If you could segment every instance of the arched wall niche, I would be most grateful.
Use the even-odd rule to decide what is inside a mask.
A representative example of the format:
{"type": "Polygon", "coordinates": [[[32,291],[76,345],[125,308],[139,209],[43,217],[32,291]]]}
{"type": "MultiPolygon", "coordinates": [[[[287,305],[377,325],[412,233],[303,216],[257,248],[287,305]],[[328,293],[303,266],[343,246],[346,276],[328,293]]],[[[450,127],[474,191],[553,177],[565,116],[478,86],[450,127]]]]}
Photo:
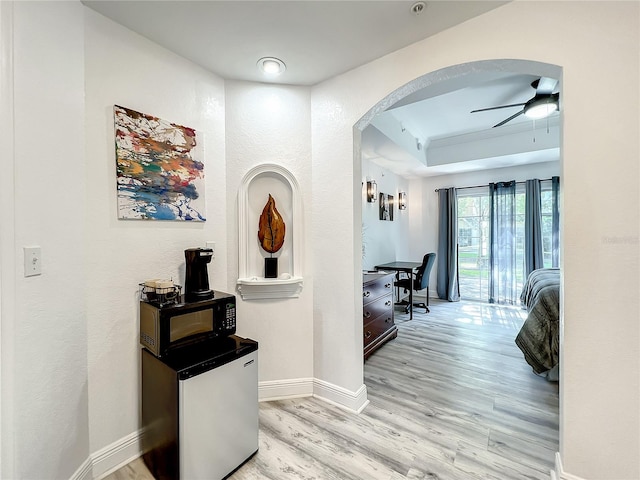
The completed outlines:
{"type": "Polygon", "coordinates": [[[250,300],[298,297],[303,287],[302,264],[302,209],[299,185],[292,173],[282,166],[274,164],[262,164],[253,168],[243,177],[238,194],[239,232],[239,277],[237,281],[238,290],[244,300],[250,300]],[[270,194],[275,199],[277,209],[285,223],[285,237],[283,247],[273,255],[278,261],[278,276],[274,278],[265,278],[264,259],[272,255],[262,249],[258,239],[258,230],[259,218],[270,194]]]}

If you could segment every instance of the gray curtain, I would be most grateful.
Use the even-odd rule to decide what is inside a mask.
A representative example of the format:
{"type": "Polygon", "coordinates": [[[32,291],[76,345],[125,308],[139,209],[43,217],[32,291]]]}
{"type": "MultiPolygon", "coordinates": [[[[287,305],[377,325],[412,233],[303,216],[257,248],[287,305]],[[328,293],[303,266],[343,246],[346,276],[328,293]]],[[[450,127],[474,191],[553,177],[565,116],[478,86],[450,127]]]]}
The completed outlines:
{"type": "Polygon", "coordinates": [[[515,304],[518,297],[516,290],[515,261],[515,205],[516,181],[490,183],[490,258],[489,303],[515,304]]]}
{"type": "Polygon", "coordinates": [[[539,179],[526,180],[525,202],[525,277],[535,270],[544,267],[544,263],[542,243],[541,208],[541,188],[539,179]]]}
{"type": "Polygon", "coordinates": [[[559,205],[558,201],[559,193],[559,176],[553,176],[552,179],[552,247],[552,267],[559,267],[559,205]]]}
{"type": "Polygon", "coordinates": [[[438,298],[450,301],[460,301],[458,269],[458,247],[457,242],[458,238],[457,225],[457,200],[455,188],[439,189],[439,237],[437,262],[437,288],[438,298]]]}

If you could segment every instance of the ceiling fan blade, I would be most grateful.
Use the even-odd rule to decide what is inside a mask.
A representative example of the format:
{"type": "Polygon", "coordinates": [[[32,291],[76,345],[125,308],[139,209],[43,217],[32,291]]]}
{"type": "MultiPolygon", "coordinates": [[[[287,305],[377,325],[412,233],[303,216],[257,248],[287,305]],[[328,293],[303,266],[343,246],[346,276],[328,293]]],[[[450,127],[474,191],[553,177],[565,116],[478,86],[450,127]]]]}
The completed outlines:
{"type": "Polygon", "coordinates": [[[487,111],[505,108],[520,106],[524,106],[526,102],[525,103],[521,103],[505,105],[480,109],[474,110],[469,113],[473,113],[487,111]]]}
{"type": "Polygon", "coordinates": [[[545,77],[541,77],[538,81],[536,88],[536,95],[543,94],[551,94],[555,88],[558,82],[556,79],[545,77]]]}
{"type": "Polygon", "coordinates": [[[521,111],[511,116],[499,123],[493,126],[492,128],[495,128],[503,125],[521,115],[524,113],[524,110],[521,110],[521,111]]]}

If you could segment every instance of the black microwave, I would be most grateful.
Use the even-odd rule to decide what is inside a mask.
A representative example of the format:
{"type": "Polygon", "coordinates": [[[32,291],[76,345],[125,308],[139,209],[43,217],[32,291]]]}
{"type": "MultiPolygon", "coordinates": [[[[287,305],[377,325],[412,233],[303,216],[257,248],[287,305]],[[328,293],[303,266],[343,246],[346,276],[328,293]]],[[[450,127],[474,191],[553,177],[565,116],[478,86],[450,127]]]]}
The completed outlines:
{"type": "Polygon", "coordinates": [[[183,302],[181,297],[177,303],[160,305],[145,301],[140,301],[140,343],[153,354],[159,358],[177,349],[199,342],[235,334],[236,330],[236,300],[234,295],[215,291],[212,299],[189,302],[183,302]]]}

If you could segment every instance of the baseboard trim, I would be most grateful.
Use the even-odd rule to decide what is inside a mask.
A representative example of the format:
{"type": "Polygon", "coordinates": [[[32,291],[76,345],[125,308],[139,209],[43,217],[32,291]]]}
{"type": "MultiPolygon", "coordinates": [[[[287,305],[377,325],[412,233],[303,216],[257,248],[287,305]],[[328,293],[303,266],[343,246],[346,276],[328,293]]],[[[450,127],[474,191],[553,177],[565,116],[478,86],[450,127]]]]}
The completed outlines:
{"type": "Polygon", "coordinates": [[[91,455],[91,461],[93,468],[93,478],[97,479],[101,479],[137,458],[141,455],[141,444],[140,439],[141,435],[141,431],[136,431],[109,445],[91,455]]]}
{"type": "Polygon", "coordinates": [[[322,380],[311,378],[301,378],[295,379],[259,382],[259,401],[261,402],[313,396],[327,402],[353,412],[360,413],[368,404],[366,385],[363,384],[355,393],[346,389],[322,380]]]}
{"type": "Polygon", "coordinates": [[[93,480],[93,465],[90,457],[88,457],[70,478],[70,480],[93,480]]]}
{"type": "MultiPolygon", "coordinates": [[[[369,403],[366,386],[362,384],[360,388],[354,392],[322,380],[311,378],[300,378],[285,380],[260,382],[258,388],[260,402],[291,398],[299,398],[312,396],[349,411],[359,414],[369,403]]],[[[140,430],[130,434],[94,453],[84,462],[69,480],[100,480],[129,463],[141,455],[141,439],[142,433],[140,430]]],[[[566,480],[575,480],[570,477],[566,480]]]]}
{"type": "Polygon", "coordinates": [[[555,457],[555,470],[551,472],[551,480],[586,480],[582,478],[564,471],[560,454],[559,452],[556,452],[555,457]]]}
{"type": "Polygon", "coordinates": [[[363,383],[360,388],[354,392],[322,380],[314,379],[314,396],[337,406],[356,413],[360,413],[369,403],[366,386],[363,383]]]}
{"type": "Polygon", "coordinates": [[[278,400],[292,398],[308,397],[313,395],[314,378],[300,378],[295,379],[259,382],[258,391],[260,402],[278,400]]]}

